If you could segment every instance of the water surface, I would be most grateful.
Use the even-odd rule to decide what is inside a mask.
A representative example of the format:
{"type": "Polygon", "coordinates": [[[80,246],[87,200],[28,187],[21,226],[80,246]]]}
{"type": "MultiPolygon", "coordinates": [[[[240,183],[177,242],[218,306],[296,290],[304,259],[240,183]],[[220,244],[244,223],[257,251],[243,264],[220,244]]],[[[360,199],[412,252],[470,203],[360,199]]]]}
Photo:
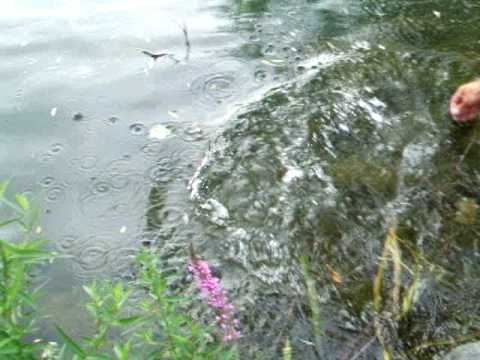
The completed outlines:
{"type": "Polygon", "coordinates": [[[0,16],[1,93],[0,108],[0,136],[1,178],[13,177],[16,189],[37,195],[43,206],[42,226],[53,245],[64,257],[49,269],[47,311],[59,313],[62,325],[79,333],[76,306],[81,283],[100,277],[130,278],[129,260],[140,246],[157,246],[167,266],[182,272],[186,261],[185,247],[192,241],[204,257],[218,267],[244,322],[243,358],[277,359],[287,337],[298,359],[371,359],[379,356],[382,343],[400,359],[430,359],[478,330],[478,261],[476,208],[478,200],[478,129],[453,125],[447,114],[447,101],[457,85],[478,75],[480,44],[476,36],[480,7],[472,1],[406,1],[164,1],[91,1],[7,1],[0,16]],[[383,313],[374,312],[372,289],[388,229],[397,227],[403,264],[401,291],[403,299],[414,280],[417,285],[411,311],[401,319],[395,318],[395,303],[387,298],[395,284],[389,271],[385,277],[383,313]],[[306,255],[317,290],[325,334],[320,340],[315,337],[301,262],[306,255]],[[172,54],[154,62],[138,49],[172,54]],[[191,48],[186,46],[181,26],[187,26],[191,48]],[[383,336],[374,337],[380,319],[383,336]],[[435,343],[453,338],[445,347],[435,343]]]}

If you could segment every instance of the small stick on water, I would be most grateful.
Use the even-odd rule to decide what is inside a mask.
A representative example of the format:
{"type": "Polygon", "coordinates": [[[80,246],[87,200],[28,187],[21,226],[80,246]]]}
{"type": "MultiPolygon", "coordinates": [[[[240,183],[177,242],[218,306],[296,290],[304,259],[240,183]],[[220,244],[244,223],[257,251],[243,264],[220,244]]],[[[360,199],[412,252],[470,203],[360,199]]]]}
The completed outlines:
{"type": "Polygon", "coordinates": [[[182,31],[183,35],[184,35],[185,45],[186,49],[185,60],[188,60],[190,55],[191,47],[191,43],[189,37],[188,29],[186,24],[184,23],[182,24],[178,24],[178,25],[182,31]]]}
{"type": "MultiPolygon", "coordinates": [[[[137,49],[139,50],[144,54],[150,57],[156,62],[159,58],[168,57],[177,63],[181,62],[179,61],[181,60],[176,59],[174,55],[169,53],[163,52],[152,52],[148,50],[142,49],[137,49]]],[[[188,60],[190,55],[191,47],[191,42],[190,42],[188,29],[185,23],[181,24],[175,21],[182,31],[184,37],[184,41],[186,49],[185,60],[188,60]]]]}

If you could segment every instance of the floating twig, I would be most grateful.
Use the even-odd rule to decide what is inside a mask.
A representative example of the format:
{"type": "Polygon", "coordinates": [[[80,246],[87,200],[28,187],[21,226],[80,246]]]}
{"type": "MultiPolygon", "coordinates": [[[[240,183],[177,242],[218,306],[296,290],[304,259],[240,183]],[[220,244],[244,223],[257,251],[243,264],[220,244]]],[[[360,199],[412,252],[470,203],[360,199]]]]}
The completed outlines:
{"type": "Polygon", "coordinates": [[[191,43],[189,37],[188,29],[186,24],[184,23],[180,25],[179,25],[181,29],[184,36],[185,44],[186,49],[185,60],[188,60],[190,55],[191,47],[191,43]]]}
{"type": "Polygon", "coordinates": [[[155,61],[159,59],[160,58],[167,56],[172,56],[168,53],[154,53],[147,50],[141,49],[139,49],[142,53],[150,57],[155,61]]]}

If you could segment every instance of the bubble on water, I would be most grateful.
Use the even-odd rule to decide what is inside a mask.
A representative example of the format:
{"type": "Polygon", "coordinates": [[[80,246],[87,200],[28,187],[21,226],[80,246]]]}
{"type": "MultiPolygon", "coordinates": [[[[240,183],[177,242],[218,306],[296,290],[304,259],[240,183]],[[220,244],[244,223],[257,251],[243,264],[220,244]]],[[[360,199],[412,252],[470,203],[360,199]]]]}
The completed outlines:
{"type": "Polygon", "coordinates": [[[306,71],[306,68],[303,66],[299,66],[296,68],[297,72],[302,73],[306,71]]]}
{"type": "Polygon", "coordinates": [[[22,88],[18,88],[15,93],[15,98],[19,99],[23,99],[24,95],[24,89],[22,88]]]}
{"type": "Polygon", "coordinates": [[[268,72],[264,69],[259,69],[255,71],[254,76],[256,81],[260,82],[265,81],[268,75],[268,72]]]}
{"type": "Polygon", "coordinates": [[[47,163],[53,160],[54,156],[53,154],[49,152],[47,152],[40,154],[39,159],[39,161],[42,163],[47,163]]]}
{"type": "Polygon", "coordinates": [[[116,215],[117,216],[121,216],[125,215],[129,213],[131,209],[131,204],[123,203],[117,203],[119,204],[114,204],[108,211],[108,212],[116,215]]]}
{"type": "Polygon", "coordinates": [[[184,140],[190,142],[202,141],[205,137],[202,129],[196,125],[191,125],[187,126],[183,131],[183,133],[179,136],[184,140]]]}
{"type": "Polygon", "coordinates": [[[56,187],[51,187],[47,192],[46,199],[50,202],[56,202],[65,198],[66,192],[65,188],[61,186],[54,186],[56,187]]]}
{"type": "Polygon", "coordinates": [[[69,165],[74,168],[80,170],[88,171],[93,169],[96,167],[97,159],[95,156],[86,155],[80,158],[74,158],[70,160],[69,165]]]}
{"type": "Polygon", "coordinates": [[[142,179],[144,179],[143,173],[137,172],[135,170],[135,164],[133,164],[129,157],[120,159],[113,161],[105,167],[101,177],[103,179],[108,179],[108,181],[111,185],[113,189],[118,190],[124,189],[130,185],[139,182],[143,182],[142,179]]]}
{"type": "Polygon", "coordinates": [[[21,111],[23,108],[24,99],[25,95],[24,90],[21,88],[20,88],[16,90],[15,95],[15,108],[17,111],[21,111]]]}
{"type": "Polygon", "coordinates": [[[79,237],[75,235],[70,234],[62,237],[56,241],[56,246],[59,251],[65,254],[73,255],[78,249],[80,245],[79,242],[79,237]]]}
{"type": "Polygon", "coordinates": [[[84,119],[84,115],[82,113],[78,112],[74,114],[72,118],[73,120],[79,122],[77,121],[82,121],[84,119]]]}
{"type": "Polygon", "coordinates": [[[273,44],[268,44],[265,49],[264,52],[266,54],[271,54],[275,52],[275,48],[273,44]]]}
{"type": "Polygon", "coordinates": [[[40,181],[40,185],[44,187],[49,187],[55,183],[55,178],[50,176],[47,176],[40,181]]]}
{"type": "Polygon", "coordinates": [[[105,121],[109,124],[115,124],[119,122],[120,120],[119,118],[115,116],[112,116],[110,117],[105,121]]]}
{"type": "Polygon", "coordinates": [[[78,271],[76,275],[82,278],[87,278],[98,274],[105,268],[107,264],[107,260],[106,256],[108,249],[104,247],[100,246],[90,246],[81,251],[78,256],[79,257],[76,263],[78,266],[78,271]]]}
{"type": "Polygon", "coordinates": [[[97,159],[95,156],[91,156],[87,155],[80,158],[80,168],[84,170],[90,170],[96,167],[97,159]]]}
{"type": "Polygon", "coordinates": [[[148,170],[148,176],[150,181],[155,184],[162,184],[170,182],[172,179],[174,168],[170,159],[164,159],[160,160],[148,170]]]}
{"type": "Polygon", "coordinates": [[[134,261],[136,256],[138,252],[138,249],[130,247],[124,247],[113,249],[108,251],[106,255],[109,269],[114,277],[122,278],[131,276],[134,268],[134,261]]]}
{"type": "Polygon", "coordinates": [[[155,229],[161,229],[165,230],[168,228],[172,230],[175,226],[183,223],[183,218],[184,212],[179,208],[171,206],[166,206],[162,204],[157,204],[159,205],[154,205],[148,208],[146,213],[147,223],[150,230],[155,229]]]}
{"type": "Polygon", "coordinates": [[[160,153],[160,152],[165,146],[162,142],[158,141],[151,141],[144,145],[141,149],[141,151],[145,156],[150,157],[157,157],[160,153]]]}
{"type": "Polygon", "coordinates": [[[111,250],[112,237],[107,235],[95,235],[88,237],[84,243],[85,246],[78,252],[78,257],[74,260],[78,264],[80,273],[84,273],[83,275],[90,273],[97,273],[106,266],[108,261],[107,257],[107,253],[111,250]]]}
{"type": "Polygon", "coordinates": [[[93,185],[93,189],[94,193],[99,194],[103,194],[107,193],[111,189],[112,185],[105,181],[99,181],[93,185]]]}
{"type": "Polygon", "coordinates": [[[205,66],[210,72],[202,74],[192,81],[190,87],[190,91],[194,94],[196,102],[203,106],[210,107],[215,107],[228,101],[236,99],[243,89],[249,84],[248,79],[250,74],[246,63],[236,60],[227,60],[205,66]]]}
{"type": "Polygon", "coordinates": [[[59,143],[56,143],[52,144],[51,148],[51,152],[55,154],[58,153],[62,151],[64,147],[63,144],[59,143]]]}
{"type": "Polygon", "coordinates": [[[203,102],[214,105],[217,104],[222,104],[226,100],[232,97],[235,91],[235,78],[234,73],[218,73],[214,74],[205,75],[197,79],[192,83],[191,90],[197,96],[201,97],[203,102]]]}
{"type": "Polygon", "coordinates": [[[147,132],[146,126],[140,123],[134,123],[136,124],[132,124],[129,128],[131,133],[135,135],[145,135],[147,132]]]}

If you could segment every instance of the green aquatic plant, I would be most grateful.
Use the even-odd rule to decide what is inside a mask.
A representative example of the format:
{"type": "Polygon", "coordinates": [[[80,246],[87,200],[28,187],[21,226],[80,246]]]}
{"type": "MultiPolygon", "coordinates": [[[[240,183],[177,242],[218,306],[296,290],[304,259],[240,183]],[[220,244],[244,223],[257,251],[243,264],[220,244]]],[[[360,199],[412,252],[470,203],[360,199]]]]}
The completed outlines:
{"type": "Polygon", "coordinates": [[[397,179],[393,168],[383,167],[371,161],[370,162],[363,159],[356,155],[352,155],[337,162],[331,167],[331,174],[338,186],[349,188],[356,188],[360,186],[364,186],[372,191],[388,195],[394,194],[397,184],[397,179]]]}
{"type": "Polygon", "coordinates": [[[311,321],[314,338],[315,347],[318,353],[323,354],[323,349],[324,329],[324,323],[321,318],[319,299],[320,298],[315,285],[315,282],[311,274],[311,271],[309,261],[307,257],[302,257],[300,260],[302,268],[304,278],[305,282],[307,299],[312,313],[311,317],[311,321]]]}
{"type": "Polygon", "coordinates": [[[374,323],[375,335],[382,348],[384,360],[389,360],[394,358],[394,351],[389,340],[389,335],[385,325],[387,322],[392,321],[398,323],[407,316],[412,309],[414,304],[414,298],[418,284],[420,272],[420,268],[417,263],[412,271],[404,263],[402,254],[402,250],[400,246],[401,240],[398,236],[396,225],[389,228],[385,241],[382,253],[379,259],[378,268],[374,281],[373,290],[373,302],[375,313],[374,323]],[[408,284],[402,284],[403,271],[407,271],[412,279],[408,284]],[[391,277],[392,284],[388,285],[385,281],[391,277]],[[391,276],[386,275],[390,267],[391,271],[391,276]]]}

